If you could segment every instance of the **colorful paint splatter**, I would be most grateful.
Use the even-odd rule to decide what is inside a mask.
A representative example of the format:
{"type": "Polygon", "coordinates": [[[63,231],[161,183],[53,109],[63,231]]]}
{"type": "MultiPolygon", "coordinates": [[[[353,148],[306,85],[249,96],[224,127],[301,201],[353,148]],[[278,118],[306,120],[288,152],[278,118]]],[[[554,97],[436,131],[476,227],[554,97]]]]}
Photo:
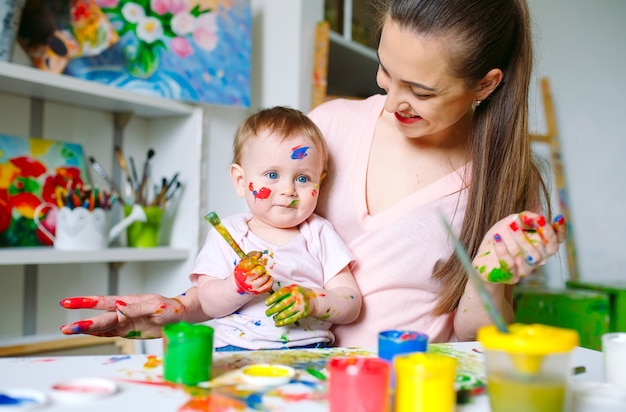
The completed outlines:
{"type": "Polygon", "coordinates": [[[267,199],[271,193],[271,191],[269,188],[263,187],[259,190],[255,190],[252,182],[250,182],[249,185],[249,191],[251,191],[256,200],[257,199],[267,199]]]}
{"type": "Polygon", "coordinates": [[[298,160],[302,159],[307,156],[306,152],[309,148],[309,146],[297,146],[293,148],[292,149],[291,159],[298,160]]]}

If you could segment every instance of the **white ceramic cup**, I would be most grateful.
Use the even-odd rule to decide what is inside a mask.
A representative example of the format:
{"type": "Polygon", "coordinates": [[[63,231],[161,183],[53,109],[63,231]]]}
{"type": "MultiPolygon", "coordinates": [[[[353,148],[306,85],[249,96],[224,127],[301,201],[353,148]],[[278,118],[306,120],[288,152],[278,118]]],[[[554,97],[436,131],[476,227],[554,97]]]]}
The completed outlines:
{"type": "Polygon", "coordinates": [[[612,384],[620,387],[626,389],[626,332],[613,332],[602,335],[602,349],[604,356],[605,381],[612,384]]]}

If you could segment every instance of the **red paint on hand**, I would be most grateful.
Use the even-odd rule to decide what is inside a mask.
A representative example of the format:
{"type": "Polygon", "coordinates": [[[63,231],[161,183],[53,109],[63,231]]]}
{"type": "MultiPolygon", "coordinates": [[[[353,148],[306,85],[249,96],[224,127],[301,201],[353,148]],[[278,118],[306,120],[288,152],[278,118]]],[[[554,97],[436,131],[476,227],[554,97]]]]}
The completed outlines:
{"type": "Polygon", "coordinates": [[[88,332],[92,325],[93,325],[93,321],[89,320],[84,320],[73,323],[66,327],[62,327],[62,333],[66,335],[70,335],[83,333],[88,332]]]}
{"type": "Polygon", "coordinates": [[[60,304],[63,307],[69,309],[87,309],[95,307],[99,301],[97,299],[77,297],[73,298],[68,298],[61,301],[60,304]]]}

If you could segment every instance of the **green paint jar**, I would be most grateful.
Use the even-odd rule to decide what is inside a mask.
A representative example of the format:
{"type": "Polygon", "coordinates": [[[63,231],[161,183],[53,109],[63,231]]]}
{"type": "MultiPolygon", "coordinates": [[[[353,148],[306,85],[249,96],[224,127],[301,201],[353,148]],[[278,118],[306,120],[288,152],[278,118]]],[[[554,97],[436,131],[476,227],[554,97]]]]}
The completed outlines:
{"type": "Polygon", "coordinates": [[[193,385],[210,380],[211,376],[214,330],[209,326],[184,322],[166,325],[163,329],[164,343],[164,354],[163,361],[164,379],[169,382],[193,385]]]}

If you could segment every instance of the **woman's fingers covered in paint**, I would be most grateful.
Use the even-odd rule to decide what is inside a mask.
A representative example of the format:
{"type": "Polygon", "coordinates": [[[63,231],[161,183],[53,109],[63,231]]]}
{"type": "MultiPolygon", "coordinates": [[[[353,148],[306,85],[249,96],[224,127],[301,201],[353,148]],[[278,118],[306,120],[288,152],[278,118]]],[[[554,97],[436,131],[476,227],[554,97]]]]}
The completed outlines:
{"type": "Polygon", "coordinates": [[[558,251],[559,244],[566,235],[566,231],[556,224],[550,225],[543,216],[532,212],[525,211],[518,214],[510,215],[496,223],[487,233],[473,262],[475,267],[488,281],[498,283],[517,283],[521,277],[527,276],[534,271],[536,267],[558,251]]]}
{"type": "Polygon", "coordinates": [[[162,337],[161,329],[165,324],[179,322],[184,316],[184,306],[177,298],[171,299],[158,295],[130,295],[128,296],[118,296],[114,304],[115,310],[105,312],[95,317],[75,322],[61,327],[61,332],[65,334],[87,334],[97,336],[119,336],[137,339],[162,337]]]}
{"type": "Polygon", "coordinates": [[[315,292],[307,288],[297,285],[289,285],[282,288],[275,292],[265,300],[265,304],[270,307],[265,312],[267,316],[273,316],[275,323],[278,327],[287,325],[309,316],[312,310],[312,299],[315,295],[315,292]]]}
{"type": "Polygon", "coordinates": [[[564,243],[567,238],[568,231],[568,227],[564,218],[562,215],[557,215],[559,216],[555,217],[551,226],[556,233],[559,243],[564,243]]]}
{"type": "Polygon", "coordinates": [[[515,260],[513,256],[509,251],[500,234],[496,231],[491,238],[486,237],[483,241],[476,257],[473,261],[474,268],[488,281],[494,283],[517,283],[520,279],[512,269],[515,265],[515,260]]]}
{"type": "Polygon", "coordinates": [[[99,296],[83,296],[66,298],[60,301],[60,305],[64,308],[69,309],[85,309],[108,310],[116,310],[116,301],[121,298],[118,296],[99,296]]]}
{"type": "Polygon", "coordinates": [[[242,259],[236,266],[234,270],[234,276],[238,289],[238,293],[259,294],[270,291],[273,285],[273,279],[266,269],[266,259],[262,259],[262,252],[250,252],[245,259],[242,259]]]}

